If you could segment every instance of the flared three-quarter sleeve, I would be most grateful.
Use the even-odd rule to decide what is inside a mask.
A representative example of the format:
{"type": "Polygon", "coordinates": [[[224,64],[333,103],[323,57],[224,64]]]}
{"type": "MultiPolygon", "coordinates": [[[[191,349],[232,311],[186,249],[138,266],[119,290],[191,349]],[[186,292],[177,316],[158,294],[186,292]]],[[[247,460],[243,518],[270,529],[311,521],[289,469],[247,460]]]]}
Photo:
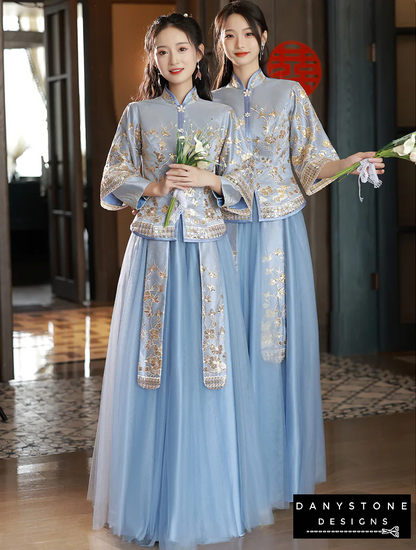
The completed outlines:
{"type": "Polygon", "coordinates": [[[223,208],[236,214],[251,207],[252,206],[254,191],[254,161],[253,156],[249,149],[244,133],[237,125],[234,112],[230,109],[228,117],[228,123],[224,143],[219,156],[218,172],[222,185],[222,199],[218,199],[218,204],[223,208]]]}
{"type": "Polygon", "coordinates": [[[117,210],[127,207],[137,208],[145,189],[151,182],[142,176],[141,165],[141,136],[138,104],[128,104],[121,118],[107,158],[101,182],[100,197],[101,207],[110,210],[117,210]]]}
{"type": "Polygon", "coordinates": [[[327,136],[305,91],[300,84],[295,82],[290,95],[291,103],[289,119],[290,123],[290,151],[293,167],[306,193],[312,195],[336,179],[336,177],[321,179],[316,179],[323,166],[329,161],[340,160],[327,136]]]}

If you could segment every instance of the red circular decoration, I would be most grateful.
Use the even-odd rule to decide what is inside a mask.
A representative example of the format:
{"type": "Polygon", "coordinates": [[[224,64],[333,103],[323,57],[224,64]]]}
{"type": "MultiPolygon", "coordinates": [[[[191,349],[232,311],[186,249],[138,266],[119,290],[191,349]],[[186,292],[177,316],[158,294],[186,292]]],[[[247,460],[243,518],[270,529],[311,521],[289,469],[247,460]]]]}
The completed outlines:
{"type": "Polygon", "coordinates": [[[292,41],[288,41],[279,44],[272,51],[267,64],[267,69],[269,76],[273,78],[294,80],[301,84],[309,96],[317,87],[321,79],[322,74],[321,63],[316,53],[308,46],[300,42],[292,41]]]}

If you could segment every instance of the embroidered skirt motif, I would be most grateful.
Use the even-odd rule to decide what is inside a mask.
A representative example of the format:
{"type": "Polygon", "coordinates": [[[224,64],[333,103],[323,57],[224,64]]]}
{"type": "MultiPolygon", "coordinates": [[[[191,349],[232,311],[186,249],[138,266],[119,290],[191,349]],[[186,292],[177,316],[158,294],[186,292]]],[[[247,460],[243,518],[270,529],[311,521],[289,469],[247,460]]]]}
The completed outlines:
{"type": "Polygon", "coordinates": [[[257,210],[254,206],[252,223],[230,223],[226,226],[235,232],[234,226],[238,226],[238,254],[239,286],[249,345],[252,374],[256,396],[257,410],[260,420],[260,431],[271,502],[275,508],[285,508],[293,499],[293,494],[314,494],[315,484],[325,480],[325,451],[320,383],[319,339],[312,265],[305,223],[301,212],[282,220],[259,222],[257,210]],[[272,291],[279,287],[281,272],[284,266],[285,277],[285,305],[286,355],[282,362],[270,362],[270,356],[265,358],[264,352],[268,349],[264,340],[265,298],[264,293],[268,287],[272,291]],[[276,284],[268,285],[272,278],[277,279],[276,284]]]}
{"type": "MultiPolygon", "coordinates": [[[[262,359],[266,362],[271,363],[282,362],[286,354],[286,285],[284,239],[284,223],[273,224],[273,231],[268,231],[270,222],[263,222],[259,225],[262,230],[256,243],[261,257],[262,264],[260,280],[255,283],[260,286],[259,290],[262,298],[262,306],[260,314],[261,322],[261,329],[260,342],[262,359]]],[[[240,224],[233,222],[227,224],[227,233],[238,273],[239,254],[246,254],[250,247],[249,243],[245,242],[243,251],[238,246],[240,230],[246,235],[249,231],[251,223],[240,224]]],[[[250,258],[244,257],[243,262],[250,261],[253,265],[256,259],[250,256],[250,258]]],[[[253,219],[257,219],[257,211],[253,219]]]]}
{"type": "MultiPolygon", "coordinates": [[[[170,243],[165,241],[150,241],[147,250],[145,282],[143,293],[143,306],[137,379],[139,385],[146,389],[156,389],[160,388],[163,357],[163,339],[165,319],[166,297],[168,281],[169,251],[170,243]]],[[[226,328],[224,310],[224,303],[219,256],[216,241],[198,242],[201,285],[202,341],[203,365],[203,381],[205,386],[210,389],[221,389],[226,384],[226,361],[225,340],[226,328]]]]}
{"type": "MultiPolygon", "coordinates": [[[[218,254],[201,259],[199,248],[207,243],[169,242],[167,271],[160,262],[161,256],[150,251],[162,242],[142,238],[132,234],[123,261],[112,318],[102,390],[97,434],[92,462],[88,495],[94,506],[93,529],[101,529],[107,522],[113,534],[147,547],[153,547],[157,541],[162,550],[197,550],[198,544],[212,544],[238,537],[255,526],[273,523],[260,441],[246,337],[232,253],[226,237],[209,244],[218,254]],[[201,296],[205,285],[215,285],[215,293],[207,289],[212,301],[203,302],[211,324],[210,310],[222,310],[212,318],[212,323],[224,323],[225,333],[207,341],[207,348],[223,345],[227,363],[226,384],[218,391],[211,391],[203,381],[204,359],[202,349],[202,333],[212,327],[203,324],[201,296]],[[158,390],[150,391],[137,383],[137,367],[143,342],[139,335],[143,326],[149,334],[144,338],[145,346],[163,335],[162,365],[158,390]],[[160,304],[155,301],[157,286],[165,284],[162,333],[156,313],[160,304]],[[221,278],[210,277],[214,273],[221,273],[221,278]],[[152,308],[143,315],[151,302],[152,308]],[[201,263],[204,267],[201,280],[201,263]]],[[[158,379],[160,362],[153,371],[144,373],[158,379]]],[[[222,368],[217,377],[221,384],[225,374],[222,368]]],[[[153,348],[145,351],[149,356],[155,352],[153,348]]]]}

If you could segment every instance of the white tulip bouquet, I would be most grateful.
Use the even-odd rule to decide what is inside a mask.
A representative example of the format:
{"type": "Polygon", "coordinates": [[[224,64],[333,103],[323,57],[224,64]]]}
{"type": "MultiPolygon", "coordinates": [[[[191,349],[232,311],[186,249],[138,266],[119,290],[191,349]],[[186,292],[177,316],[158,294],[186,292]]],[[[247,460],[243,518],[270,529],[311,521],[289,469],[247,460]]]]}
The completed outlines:
{"type": "MultiPolygon", "coordinates": [[[[373,158],[377,157],[390,158],[397,158],[411,161],[416,164],[416,131],[412,132],[391,142],[377,151],[373,158]]],[[[359,173],[358,179],[359,189],[359,197],[361,202],[362,202],[360,182],[365,183],[368,181],[376,188],[380,187],[382,182],[378,177],[375,170],[374,164],[370,163],[368,159],[365,159],[360,162],[358,162],[346,169],[338,173],[336,176],[341,180],[357,169],[359,173]]]]}
{"type": "MultiPolygon", "coordinates": [[[[212,127],[208,127],[194,133],[192,140],[192,135],[185,136],[183,130],[179,130],[177,140],[176,163],[191,166],[196,166],[197,168],[204,169],[213,161],[209,159],[207,150],[210,143],[213,138],[212,127]]],[[[182,203],[186,206],[184,191],[175,188],[165,219],[164,226],[165,228],[169,223],[173,209],[178,198],[182,198],[182,203]]]]}

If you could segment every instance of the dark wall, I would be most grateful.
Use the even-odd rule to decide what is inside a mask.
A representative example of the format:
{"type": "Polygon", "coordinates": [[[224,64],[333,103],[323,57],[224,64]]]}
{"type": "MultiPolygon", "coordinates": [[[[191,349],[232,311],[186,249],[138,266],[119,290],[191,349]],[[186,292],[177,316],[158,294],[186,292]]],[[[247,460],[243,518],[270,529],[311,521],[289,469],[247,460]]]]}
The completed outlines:
{"type": "Polygon", "coordinates": [[[105,210],[100,206],[99,197],[102,172],[117,123],[114,107],[111,70],[112,66],[111,19],[111,0],[84,1],[84,20],[86,83],[87,162],[87,203],[86,220],[92,251],[90,262],[91,295],[93,300],[100,302],[113,301],[119,273],[117,242],[117,220],[115,214],[105,210]]]}

